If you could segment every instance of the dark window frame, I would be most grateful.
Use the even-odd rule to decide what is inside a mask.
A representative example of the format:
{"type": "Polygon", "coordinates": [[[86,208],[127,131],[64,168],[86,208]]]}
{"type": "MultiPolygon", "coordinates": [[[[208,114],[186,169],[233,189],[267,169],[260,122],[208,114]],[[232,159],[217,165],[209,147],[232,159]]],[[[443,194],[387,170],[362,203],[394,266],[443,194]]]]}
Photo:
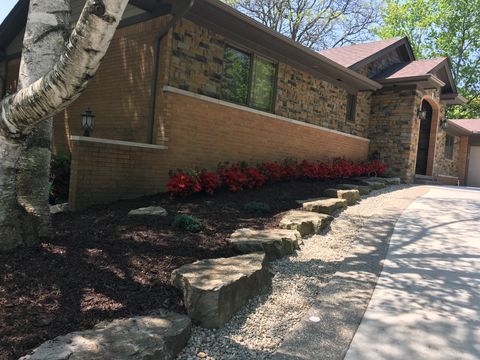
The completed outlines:
{"type": "Polygon", "coordinates": [[[445,159],[449,160],[453,160],[454,150],[455,141],[455,137],[451,135],[447,134],[445,140],[445,144],[444,155],[445,159]]]}
{"type": "MultiPolygon", "coordinates": [[[[222,91],[220,91],[220,99],[225,101],[239,105],[244,106],[257,110],[271,113],[275,113],[274,112],[276,105],[276,100],[278,79],[279,67],[279,62],[268,57],[259,54],[236,44],[226,43],[224,48],[228,48],[227,47],[245,54],[250,57],[247,96],[247,102],[243,103],[228,99],[223,96],[222,91]],[[254,85],[253,81],[255,61],[256,58],[260,59],[264,61],[268,62],[273,65],[274,69],[272,88],[272,93],[270,101],[270,106],[267,110],[263,108],[257,107],[252,104],[252,90],[254,85]]],[[[222,88],[223,83],[223,79],[224,69],[222,71],[222,88]]]]}
{"type": "Polygon", "coordinates": [[[357,98],[357,94],[353,94],[349,93],[347,94],[346,115],[346,121],[349,122],[354,123],[356,120],[356,116],[357,98]]]}

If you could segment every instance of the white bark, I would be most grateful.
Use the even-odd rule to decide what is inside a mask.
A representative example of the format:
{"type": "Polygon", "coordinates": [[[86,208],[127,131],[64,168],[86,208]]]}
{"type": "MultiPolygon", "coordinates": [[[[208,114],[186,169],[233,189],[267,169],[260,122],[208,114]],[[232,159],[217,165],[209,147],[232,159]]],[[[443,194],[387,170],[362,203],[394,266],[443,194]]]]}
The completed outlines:
{"type": "MultiPolygon", "coordinates": [[[[61,54],[69,35],[70,13],[70,0],[30,0],[28,17],[23,44],[23,48],[19,76],[19,89],[25,88],[49,72],[58,60],[61,54]]],[[[49,180],[51,153],[52,129],[52,119],[49,118],[36,126],[28,137],[23,143],[21,156],[17,166],[17,174],[16,185],[18,202],[23,207],[25,216],[30,217],[31,221],[25,220],[26,225],[32,226],[31,235],[47,236],[50,232],[50,213],[48,201],[49,197],[49,180]]]]}
{"type": "Polygon", "coordinates": [[[17,193],[16,172],[22,146],[34,128],[57,112],[62,110],[79,96],[86,87],[88,82],[93,76],[106,52],[126,6],[129,0],[87,0],[85,7],[71,35],[64,52],[54,67],[45,75],[33,83],[14,94],[5,98],[0,104],[0,250],[9,250],[21,245],[29,244],[31,240],[31,224],[25,223],[25,209],[20,206],[17,200],[17,193]]]}

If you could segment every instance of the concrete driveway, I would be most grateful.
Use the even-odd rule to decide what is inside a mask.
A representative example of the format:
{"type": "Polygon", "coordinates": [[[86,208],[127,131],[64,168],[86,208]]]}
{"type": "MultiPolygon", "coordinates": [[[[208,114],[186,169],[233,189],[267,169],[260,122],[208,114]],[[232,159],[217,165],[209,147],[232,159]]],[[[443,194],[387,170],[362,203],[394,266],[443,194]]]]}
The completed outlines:
{"type": "Polygon", "coordinates": [[[426,359],[480,359],[480,191],[457,188],[434,188],[412,203],[404,212],[395,226],[384,267],[370,302],[345,358],[349,360],[399,359],[403,360],[426,359]]]}

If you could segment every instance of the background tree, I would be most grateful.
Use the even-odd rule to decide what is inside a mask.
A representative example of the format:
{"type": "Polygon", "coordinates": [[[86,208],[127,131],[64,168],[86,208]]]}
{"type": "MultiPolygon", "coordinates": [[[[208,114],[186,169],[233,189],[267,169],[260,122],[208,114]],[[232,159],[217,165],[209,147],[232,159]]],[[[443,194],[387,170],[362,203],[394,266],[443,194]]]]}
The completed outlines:
{"type": "Polygon", "coordinates": [[[396,36],[408,36],[417,58],[427,58],[449,56],[452,64],[452,71],[458,85],[460,93],[468,99],[467,105],[452,107],[449,112],[449,116],[455,118],[480,118],[480,0],[388,0],[382,12],[382,25],[375,30],[378,35],[383,38],[390,38],[396,36]]]}
{"type": "Polygon", "coordinates": [[[33,200],[31,192],[18,186],[20,174],[36,173],[47,177],[40,182],[48,181],[48,172],[41,168],[37,173],[35,168],[39,157],[42,163],[46,159],[44,139],[48,139],[48,126],[43,127],[45,122],[57,112],[63,109],[80,95],[96,72],[105,54],[127,4],[129,0],[87,0],[81,15],[65,46],[58,46],[58,34],[64,32],[69,10],[68,0],[53,0],[39,1],[31,0],[24,44],[26,51],[23,55],[21,71],[22,87],[18,92],[3,99],[0,103],[0,250],[9,250],[19,246],[35,242],[40,234],[38,225],[39,207],[47,205],[48,200],[45,194],[45,202],[33,200]],[[58,58],[54,66],[41,77],[41,73],[46,71],[43,62],[49,63],[58,58]],[[50,58],[46,60],[48,51],[51,51],[50,58]],[[38,44],[45,48],[44,53],[38,44]],[[49,36],[54,32],[57,36],[49,36]]]}
{"type": "Polygon", "coordinates": [[[372,38],[370,27],[379,21],[379,8],[377,0],[225,0],[225,2],[276,31],[281,33],[306,46],[318,50],[365,41],[372,38]]]}

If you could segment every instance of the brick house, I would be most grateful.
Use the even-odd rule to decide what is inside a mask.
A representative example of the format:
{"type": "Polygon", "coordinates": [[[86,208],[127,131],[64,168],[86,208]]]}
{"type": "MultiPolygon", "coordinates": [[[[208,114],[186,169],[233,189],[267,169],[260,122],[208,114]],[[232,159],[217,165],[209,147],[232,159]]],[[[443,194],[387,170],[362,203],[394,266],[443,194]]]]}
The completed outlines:
{"type": "MultiPolygon", "coordinates": [[[[465,100],[458,95],[448,59],[416,60],[406,37],[314,52],[269,29],[217,0],[196,0],[192,7],[190,1],[131,0],[108,52],[96,76],[79,99],[54,118],[54,151],[72,153],[70,205],[74,210],[84,208],[92,204],[156,193],[163,190],[171,169],[193,167],[214,168],[222,161],[272,161],[287,158],[324,160],[339,157],[361,161],[373,156],[385,161],[405,182],[412,182],[419,175],[453,183],[464,183],[469,135],[453,132],[446,126],[445,107],[452,104],[460,104],[465,100]],[[89,138],[82,136],[80,117],[86,108],[91,108],[96,117],[95,129],[89,138]]],[[[2,95],[15,89],[22,47],[22,39],[29,0],[20,0],[0,28],[0,76],[2,95]]],[[[72,0],[72,22],[79,16],[84,0],[72,0]]]]}

